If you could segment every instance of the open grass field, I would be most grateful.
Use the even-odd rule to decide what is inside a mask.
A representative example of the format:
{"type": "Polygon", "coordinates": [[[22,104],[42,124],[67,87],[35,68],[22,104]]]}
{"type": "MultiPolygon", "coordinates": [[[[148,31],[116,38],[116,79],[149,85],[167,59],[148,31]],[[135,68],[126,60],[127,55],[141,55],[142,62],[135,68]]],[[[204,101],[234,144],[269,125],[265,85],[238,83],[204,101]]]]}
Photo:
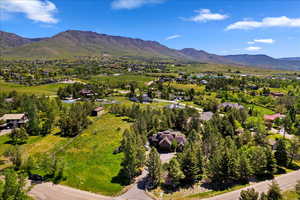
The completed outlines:
{"type": "Polygon", "coordinates": [[[131,125],[122,119],[124,119],[110,114],[106,114],[98,119],[96,118],[93,123],[62,152],[58,154],[65,162],[65,175],[67,179],[61,184],[63,184],[80,189],[94,192],[106,195],[116,195],[124,188],[118,183],[113,181],[113,178],[117,176],[121,168],[122,154],[113,155],[113,152],[120,144],[123,132],[126,129],[131,125]]]}
{"type": "Polygon", "coordinates": [[[94,81],[103,81],[120,82],[128,82],[133,81],[137,82],[138,86],[141,87],[145,86],[148,82],[155,80],[155,78],[154,77],[139,75],[124,75],[114,76],[96,75],[98,76],[93,76],[91,80],[94,81]]]}
{"type": "MultiPolygon", "coordinates": [[[[60,146],[66,143],[69,139],[65,138],[55,135],[56,131],[55,129],[52,134],[44,137],[40,136],[30,136],[27,141],[26,144],[24,144],[20,146],[21,150],[22,153],[23,151],[23,155],[25,158],[31,155],[38,153],[49,153],[54,151],[60,146]]],[[[12,146],[9,142],[10,140],[8,136],[7,135],[5,136],[1,136],[0,138],[0,160],[4,161],[4,157],[2,155],[12,146]]],[[[7,167],[11,165],[8,163],[0,163],[0,169],[6,168],[7,167]]]]}
{"type": "MultiPolygon", "coordinates": [[[[242,66],[226,65],[222,64],[208,63],[203,63],[201,64],[194,64],[186,65],[183,67],[172,67],[172,70],[175,71],[179,72],[180,71],[184,71],[190,73],[199,73],[207,71],[215,72],[220,73],[225,73],[234,72],[238,71],[243,74],[253,74],[260,75],[264,76],[269,75],[276,73],[287,73],[287,71],[281,70],[264,69],[260,68],[242,66]]],[[[292,73],[294,72],[289,72],[292,73]]]]}
{"type": "Polygon", "coordinates": [[[8,92],[15,91],[19,93],[33,94],[40,95],[48,95],[46,96],[56,95],[57,90],[61,87],[64,87],[68,84],[58,83],[48,84],[36,86],[26,86],[14,83],[10,83],[0,80],[0,84],[1,92],[8,92]]]}
{"type": "MultiPolygon", "coordinates": [[[[194,84],[181,84],[173,82],[174,83],[170,83],[170,86],[176,88],[176,89],[189,90],[193,88],[196,92],[203,92],[205,90],[205,86],[201,86],[194,84]]],[[[167,85],[168,85],[168,83],[164,84],[167,85]]]]}

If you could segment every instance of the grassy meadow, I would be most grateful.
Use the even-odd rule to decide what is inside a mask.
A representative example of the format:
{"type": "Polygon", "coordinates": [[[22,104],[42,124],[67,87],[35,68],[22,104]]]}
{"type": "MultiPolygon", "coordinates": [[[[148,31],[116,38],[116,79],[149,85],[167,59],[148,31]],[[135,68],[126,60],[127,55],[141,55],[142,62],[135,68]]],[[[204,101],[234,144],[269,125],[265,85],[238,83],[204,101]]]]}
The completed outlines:
{"type": "Polygon", "coordinates": [[[63,184],[80,189],[108,195],[117,195],[123,188],[123,186],[116,182],[114,183],[113,179],[117,176],[121,168],[122,154],[118,154],[114,155],[113,152],[117,147],[119,147],[123,132],[126,129],[131,125],[122,118],[110,114],[106,114],[101,117],[95,119],[93,123],[62,152],[57,154],[65,160],[65,175],[67,179],[61,184],[63,184]]]}
{"type": "Polygon", "coordinates": [[[40,95],[48,95],[46,96],[56,95],[57,90],[61,87],[64,87],[68,84],[58,83],[48,84],[36,86],[26,86],[14,83],[5,82],[0,80],[0,87],[2,92],[8,92],[15,91],[19,93],[33,94],[40,95]]]}

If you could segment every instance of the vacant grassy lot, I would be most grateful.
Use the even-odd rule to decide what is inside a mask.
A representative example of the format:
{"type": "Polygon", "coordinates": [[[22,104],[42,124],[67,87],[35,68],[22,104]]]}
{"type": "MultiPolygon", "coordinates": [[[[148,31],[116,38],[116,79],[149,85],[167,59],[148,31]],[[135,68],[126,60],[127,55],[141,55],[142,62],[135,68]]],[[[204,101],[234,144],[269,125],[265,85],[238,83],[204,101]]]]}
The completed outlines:
{"type": "MultiPolygon", "coordinates": [[[[203,92],[205,90],[205,86],[201,86],[194,84],[181,84],[173,82],[174,83],[170,83],[170,86],[175,88],[178,89],[185,90],[189,90],[193,88],[196,92],[203,92]]],[[[168,85],[168,83],[164,84],[167,85],[168,85]]]]}
{"type": "Polygon", "coordinates": [[[113,183],[113,178],[118,175],[123,154],[114,155],[113,152],[120,144],[123,131],[131,125],[123,120],[123,119],[110,114],[105,114],[105,115],[95,120],[91,126],[87,129],[68,146],[67,147],[64,152],[59,153],[59,156],[63,158],[65,162],[65,174],[67,178],[63,183],[64,184],[73,187],[106,195],[116,195],[124,188],[118,183],[113,183]]]}
{"type": "Polygon", "coordinates": [[[68,84],[62,84],[56,83],[43,85],[37,86],[26,86],[18,84],[5,82],[1,80],[0,83],[1,92],[8,92],[15,91],[19,93],[33,94],[40,95],[46,95],[50,96],[51,95],[56,95],[56,93],[59,88],[60,87],[64,87],[68,84]]]}
{"type": "Polygon", "coordinates": [[[137,82],[138,86],[141,87],[146,86],[147,83],[156,79],[154,77],[139,75],[128,75],[110,76],[98,75],[93,77],[92,76],[92,80],[102,81],[115,82],[129,82],[133,81],[137,82]]]}

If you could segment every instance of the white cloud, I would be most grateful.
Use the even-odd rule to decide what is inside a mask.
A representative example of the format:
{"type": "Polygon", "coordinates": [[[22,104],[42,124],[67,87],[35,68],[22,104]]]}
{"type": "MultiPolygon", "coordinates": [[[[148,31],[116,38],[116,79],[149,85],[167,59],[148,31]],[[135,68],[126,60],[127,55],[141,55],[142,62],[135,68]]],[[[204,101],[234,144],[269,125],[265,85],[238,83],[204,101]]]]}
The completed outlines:
{"type": "Polygon", "coordinates": [[[164,39],[166,40],[170,40],[182,37],[181,35],[172,35],[170,36],[164,39]]]}
{"type": "Polygon", "coordinates": [[[167,0],[115,0],[111,3],[111,7],[114,9],[131,9],[138,8],[144,5],[149,4],[155,4],[162,3],[167,0]]]}
{"type": "Polygon", "coordinates": [[[186,20],[190,21],[199,22],[216,21],[227,19],[230,16],[226,15],[217,13],[213,13],[208,9],[203,9],[199,10],[194,11],[198,13],[196,16],[186,19],[186,20]]]}
{"type": "Polygon", "coordinates": [[[285,16],[280,16],[282,17],[267,17],[262,19],[262,21],[257,21],[249,20],[239,21],[232,24],[227,27],[226,30],[230,30],[239,29],[247,30],[256,28],[269,27],[300,27],[300,18],[289,18],[285,16]]]}
{"type": "Polygon", "coordinates": [[[36,21],[47,23],[57,23],[58,21],[54,16],[54,14],[57,10],[56,6],[52,2],[45,0],[47,1],[37,0],[1,0],[0,3],[0,10],[1,8],[3,12],[4,11],[11,13],[24,13],[28,19],[30,19],[36,21]]]}
{"type": "Polygon", "coordinates": [[[252,41],[247,42],[247,44],[253,44],[258,43],[271,44],[275,43],[275,40],[271,39],[255,39],[252,41]]]}
{"type": "Polygon", "coordinates": [[[272,44],[276,41],[275,40],[271,39],[254,39],[255,44],[256,43],[261,43],[272,44]]]}
{"type": "Polygon", "coordinates": [[[250,51],[258,51],[262,49],[263,48],[255,46],[252,46],[245,48],[245,50],[250,51]]]}

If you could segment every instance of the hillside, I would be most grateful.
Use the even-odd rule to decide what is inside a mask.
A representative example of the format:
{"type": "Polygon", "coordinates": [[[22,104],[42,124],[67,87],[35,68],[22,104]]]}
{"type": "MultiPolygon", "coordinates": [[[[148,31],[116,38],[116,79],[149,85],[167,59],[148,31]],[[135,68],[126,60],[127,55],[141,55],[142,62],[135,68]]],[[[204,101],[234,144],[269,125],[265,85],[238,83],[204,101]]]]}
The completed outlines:
{"type": "Polygon", "coordinates": [[[242,65],[246,65],[250,66],[266,68],[275,69],[297,70],[300,70],[300,62],[296,61],[291,61],[276,59],[266,55],[253,55],[243,54],[241,55],[235,55],[223,56],[226,58],[233,61],[234,62],[242,65]]]}
{"type": "Polygon", "coordinates": [[[105,53],[113,55],[131,56],[164,57],[185,58],[181,53],[160,44],[154,41],[146,41],[139,39],[135,39],[117,36],[113,36],[87,31],[76,31],[70,30],[58,34],[50,38],[28,44],[12,49],[5,50],[3,55],[17,57],[37,57],[41,56],[46,57],[77,56],[90,55],[99,55],[105,53]]]}
{"type": "Polygon", "coordinates": [[[280,58],[280,60],[294,61],[300,61],[300,57],[291,57],[287,58],[280,58]]]}
{"type": "Polygon", "coordinates": [[[49,38],[41,38],[31,39],[22,37],[12,33],[0,32],[1,40],[0,48],[2,56],[10,57],[29,58],[54,58],[61,57],[88,56],[107,54],[115,56],[130,56],[144,58],[157,58],[161,59],[168,58],[184,61],[192,61],[204,63],[212,63],[249,66],[263,68],[293,70],[300,70],[300,61],[296,58],[277,59],[264,55],[238,55],[220,56],[215,54],[211,54],[202,50],[198,50],[191,48],[185,48],[181,50],[177,50],[169,48],[155,41],[147,41],[139,39],[118,36],[114,36],[88,31],[83,31],[67,30],[69,31],[62,32],[49,38]]]}
{"type": "Polygon", "coordinates": [[[213,63],[224,64],[236,64],[230,60],[223,57],[215,54],[211,54],[206,52],[202,50],[198,50],[191,48],[185,48],[181,50],[178,51],[180,52],[190,59],[193,60],[201,62],[213,63]]]}

